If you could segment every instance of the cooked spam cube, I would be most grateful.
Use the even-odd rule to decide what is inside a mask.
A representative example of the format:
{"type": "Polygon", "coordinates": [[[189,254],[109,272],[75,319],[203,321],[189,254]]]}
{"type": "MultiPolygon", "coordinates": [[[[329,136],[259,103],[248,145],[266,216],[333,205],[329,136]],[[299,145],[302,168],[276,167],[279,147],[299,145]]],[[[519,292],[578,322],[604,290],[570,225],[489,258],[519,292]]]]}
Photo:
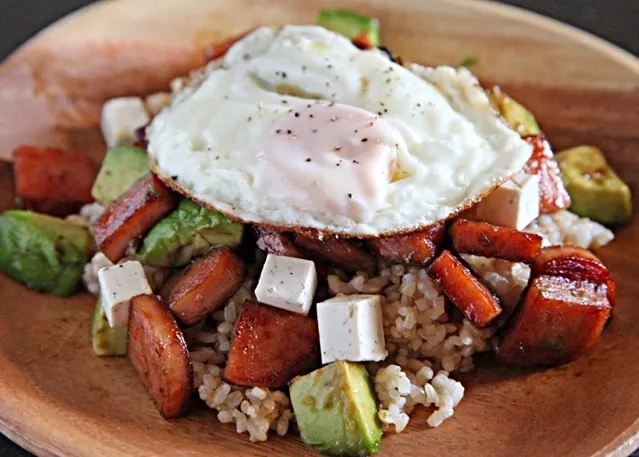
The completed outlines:
{"type": "Polygon", "coordinates": [[[536,175],[522,174],[501,185],[476,205],[475,212],[477,219],[501,226],[510,227],[519,230],[523,229],[539,216],[539,179],[536,175]]]}
{"type": "Polygon", "coordinates": [[[376,264],[375,256],[352,241],[346,240],[329,238],[320,240],[297,234],[294,241],[296,245],[309,253],[313,256],[330,263],[332,263],[348,271],[365,271],[372,270],[376,264]]]}
{"type": "Polygon", "coordinates": [[[598,285],[605,285],[607,289],[607,297],[611,306],[614,307],[616,303],[616,285],[613,277],[610,272],[596,255],[586,249],[575,246],[565,245],[561,246],[552,246],[543,248],[533,264],[531,273],[533,277],[544,275],[563,277],[575,281],[586,281],[598,285]]]}
{"type": "Polygon", "coordinates": [[[319,260],[314,256],[303,251],[294,244],[294,235],[289,232],[282,232],[257,226],[255,228],[257,237],[256,244],[258,248],[267,253],[274,254],[281,256],[291,257],[303,259],[313,259],[317,276],[319,281],[326,279],[327,273],[326,264],[319,260]]]}
{"type": "Polygon", "coordinates": [[[326,364],[337,360],[354,362],[367,361],[380,361],[386,358],[386,353],[380,297],[376,295],[349,295],[336,297],[317,304],[317,316],[319,329],[322,363],[326,364]]]}
{"type": "Polygon", "coordinates": [[[91,189],[97,174],[97,169],[87,155],[69,152],[58,148],[44,148],[33,146],[21,146],[14,151],[14,168],[16,195],[23,201],[25,208],[38,212],[61,217],[78,212],[82,206],[93,201],[91,189]]]}
{"type": "Polygon", "coordinates": [[[130,243],[146,233],[165,216],[172,211],[177,203],[177,196],[169,189],[153,174],[149,174],[140,179],[126,192],[110,205],[92,226],[96,243],[98,247],[111,262],[116,263],[124,256],[130,243]]]}
{"type": "Polygon", "coordinates": [[[134,138],[135,130],[148,123],[150,119],[143,100],[139,97],[123,97],[111,99],[105,102],[102,108],[101,127],[102,132],[106,145],[110,147],[131,144],[134,138]]]}
{"type": "Polygon", "coordinates": [[[256,243],[258,248],[268,253],[284,256],[299,258],[303,258],[304,256],[302,252],[293,244],[293,236],[289,233],[280,232],[260,227],[256,227],[257,240],[256,243]]]}
{"type": "Polygon", "coordinates": [[[255,290],[255,297],[262,303],[300,314],[307,315],[310,309],[317,286],[317,276],[314,263],[308,260],[268,254],[260,276],[258,284],[255,290]]]}
{"type": "Polygon", "coordinates": [[[244,263],[236,253],[228,247],[224,246],[200,258],[167,284],[162,291],[162,296],[167,303],[178,321],[186,325],[194,325],[208,314],[224,304],[240,287],[246,275],[246,268],[244,263]]]}
{"type": "Polygon", "coordinates": [[[428,273],[437,287],[447,296],[469,321],[479,328],[488,326],[502,311],[499,300],[462,262],[453,256],[450,252],[445,250],[438,257],[429,267],[428,273]]]}
{"type": "Polygon", "coordinates": [[[128,261],[117,265],[100,269],[98,273],[98,277],[102,302],[107,320],[108,320],[110,327],[127,326],[129,316],[130,300],[135,296],[143,294],[152,294],[152,290],[146,278],[142,265],[136,261],[128,261]]]}
{"type": "Polygon", "coordinates": [[[480,222],[458,219],[451,225],[450,232],[454,249],[459,253],[470,254],[486,257],[503,259],[515,262],[533,263],[541,249],[543,239],[540,235],[523,232],[510,228],[480,222]]]}
{"type": "Polygon", "coordinates": [[[431,261],[436,255],[444,240],[446,232],[446,227],[444,223],[438,223],[425,229],[404,235],[398,235],[378,238],[371,241],[372,247],[384,258],[396,263],[408,263],[425,264],[431,261]]]}
{"type": "Polygon", "coordinates": [[[607,291],[605,285],[598,285],[585,281],[574,281],[566,278],[543,275],[533,280],[500,341],[497,353],[499,359],[507,363],[520,366],[551,366],[563,364],[574,360],[590,348],[600,334],[612,310],[607,298],[607,291]]]}
{"type": "Polygon", "coordinates": [[[226,381],[243,386],[256,386],[272,388],[280,388],[286,386],[295,376],[309,372],[318,367],[320,363],[319,338],[316,320],[263,304],[247,301],[236,323],[227,361],[223,376],[226,381]]]}
{"type": "Polygon", "coordinates": [[[556,212],[563,209],[567,209],[571,203],[570,197],[564,186],[560,170],[549,144],[543,136],[539,135],[524,138],[533,146],[533,151],[530,158],[523,168],[524,172],[529,174],[538,176],[539,180],[539,210],[540,214],[547,214],[556,212]]]}

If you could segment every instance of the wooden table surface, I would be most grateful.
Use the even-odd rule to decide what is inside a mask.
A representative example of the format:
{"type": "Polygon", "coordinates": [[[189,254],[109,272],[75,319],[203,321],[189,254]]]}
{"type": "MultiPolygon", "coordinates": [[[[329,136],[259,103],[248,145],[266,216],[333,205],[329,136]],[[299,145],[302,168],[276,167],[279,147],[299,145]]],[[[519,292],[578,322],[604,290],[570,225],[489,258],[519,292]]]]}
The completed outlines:
{"type": "MultiPolygon", "coordinates": [[[[562,2],[554,0],[503,0],[502,2],[522,7],[554,18],[586,30],[610,41],[639,56],[639,0],[574,0],[562,2]]],[[[92,2],[88,0],[0,0],[0,60],[4,59],[10,52],[43,27],[70,12],[92,2]]],[[[0,435],[0,457],[28,457],[32,455],[0,435]]],[[[639,451],[632,456],[639,457],[639,451]]]]}

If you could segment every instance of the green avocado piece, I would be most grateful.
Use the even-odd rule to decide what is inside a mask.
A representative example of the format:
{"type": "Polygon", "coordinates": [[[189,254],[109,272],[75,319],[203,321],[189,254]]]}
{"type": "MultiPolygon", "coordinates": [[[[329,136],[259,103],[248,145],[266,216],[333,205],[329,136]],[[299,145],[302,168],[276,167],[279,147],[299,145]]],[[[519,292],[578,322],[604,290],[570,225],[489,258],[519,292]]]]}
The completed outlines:
{"type": "Polygon", "coordinates": [[[94,353],[98,356],[123,356],[127,354],[127,338],[128,330],[127,326],[110,327],[103,308],[101,297],[99,297],[96,303],[92,323],[92,344],[94,353]]]}
{"type": "Polygon", "coordinates": [[[356,13],[350,10],[342,9],[324,9],[319,12],[317,21],[318,25],[345,36],[351,40],[354,40],[364,34],[369,44],[373,47],[379,46],[381,42],[380,35],[380,26],[379,22],[376,18],[363,16],[356,13]]]}
{"type": "Polygon", "coordinates": [[[378,408],[367,370],[363,365],[349,362],[339,361],[325,366],[309,374],[295,378],[290,385],[290,395],[299,431],[304,442],[312,446],[322,453],[335,456],[367,456],[380,450],[382,434],[382,429],[378,416],[378,408]]]}
{"type": "Polygon", "coordinates": [[[61,296],[69,296],[74,292],[80,279],[88,256],[90,237],[87,229],[58,218],[23,210],[8,210],[0,215],[0,270],[30,288],[42,292],[48,292],[61,296]]]}
{"type": "Polygon", "coordinates": [[[149,172],[147,156],[145,150],[137,147],[129,146],[120,146],[108,149],[97,177],[91,191],[93,198],[101,204],[107,206],[128,190],[137,180],[149,172]]]}
{"type": "Polygon", "coordinates": [[[138,259],[143,263],[157,267],[180,267],[189,263],[191,259],[203,254],[212,247],[224,245],[234,247],[240,244],[243,232],[243,225],[232,221],[219,212],[205,209],[189,199],[182,199],[176,209],[153,228],[145,238],[138,253],[138,259]]]}
{"type": "Polygon", "coordinates": [[[497,86],[494,86],[488,93],[489,97],[494,105],[511,128],[517,132],[523,137],[527,136],[538,135],[542,133],[540,128],[533,114],[522,105],[510,97],[497,86]]]}
{"type": "Polygon", "coordinates": [[[571,198],[570,212],[571,211],[583,217],[587,217],[603,224],[616,225],[628,224],[632,217],[632,208],[631,193],[629,187],[624,183],[607,162],[601,150],[591,146],[579,146],[557,153],[555,157],[560,167],[565,186],[571,198]]]}

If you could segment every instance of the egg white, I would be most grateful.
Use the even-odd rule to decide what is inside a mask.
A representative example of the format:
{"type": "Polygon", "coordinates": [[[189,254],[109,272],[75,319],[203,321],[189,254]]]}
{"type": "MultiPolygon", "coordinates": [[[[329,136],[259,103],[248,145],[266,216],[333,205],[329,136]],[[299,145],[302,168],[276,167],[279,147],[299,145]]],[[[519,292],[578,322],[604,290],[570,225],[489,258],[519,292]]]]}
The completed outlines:
{"type": "Polygon", "coordinates": [[[169,184],[202,203],[243,221],[293,228],[306,228],[352,236],[371,236],[412,231],[455,215],[521,169],[531,154],[531,148],[497,116],[474,76],[468,70],[446,67],[428,68],[413,64],[408,69],[391,62],[377,50],[361,51],[341,36],[317,26],[287,26],[279,29],[262,27],[234,45],[201,84],[155,118],[148,130],[150,161],[155,172],[169,184]],[[330,115],[332,108],[339,116],[330,115]]]}

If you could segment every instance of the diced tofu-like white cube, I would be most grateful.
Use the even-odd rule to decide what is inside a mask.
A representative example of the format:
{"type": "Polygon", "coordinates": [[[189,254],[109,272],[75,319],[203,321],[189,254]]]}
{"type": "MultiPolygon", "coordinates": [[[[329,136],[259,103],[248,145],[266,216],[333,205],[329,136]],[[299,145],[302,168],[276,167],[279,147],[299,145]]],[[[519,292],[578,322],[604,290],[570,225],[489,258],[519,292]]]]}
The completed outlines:
{"type": "Polygon", "coordinates": [[[474,211],[477,219],[494,224],[522,230],[539,216],[539,179],[537,175],[520,174],[500,186],[479,203],[474,211]]]}
{"type": "Polygon", "coordinates": [[[135,130],[148,123],[150,119],[143,100],[139,97],[122,97],[112,99],[105,102],[102,109],[101,124],[102,134],[108,147],[130,144],[134,137],[135,130]]]}
{"type": "Polygon", "coordinates": [[[380,361],[386,358],[387,354],[385,347],[380,299],[379,295],[348,295],[336,297],[317,304],[317,314],[322,362],[325,364],[340,360],[357,362],[362,361],[380,361]]]}
{"type": "Polygon", "coordinates": [[[110,326],[113,327],[128,325],[129,312],[131,299],[138,295],[153,293],[147,280],[141,263],[136,261],[129,261],[109,267],[103,268],[98,272],[98,276],[102,301],[106,316],[110,326]]]}
{"type": "Polygon", "coordinates": [[[172,97],[172,93],[163,92],[159,92],[150,95],[145,98],[146,107],[149,113],[153,116],[157,115],[160,111],[171,103],[172,97]]]}
{"type": "Polygon", "coordinates": [[[300,314],[307,315],[310,309],[317,286],[317,276],[314,263],[309,260],[276,255],[268,254],[255,292],[256,298],[262,303],[300,314]]]}

